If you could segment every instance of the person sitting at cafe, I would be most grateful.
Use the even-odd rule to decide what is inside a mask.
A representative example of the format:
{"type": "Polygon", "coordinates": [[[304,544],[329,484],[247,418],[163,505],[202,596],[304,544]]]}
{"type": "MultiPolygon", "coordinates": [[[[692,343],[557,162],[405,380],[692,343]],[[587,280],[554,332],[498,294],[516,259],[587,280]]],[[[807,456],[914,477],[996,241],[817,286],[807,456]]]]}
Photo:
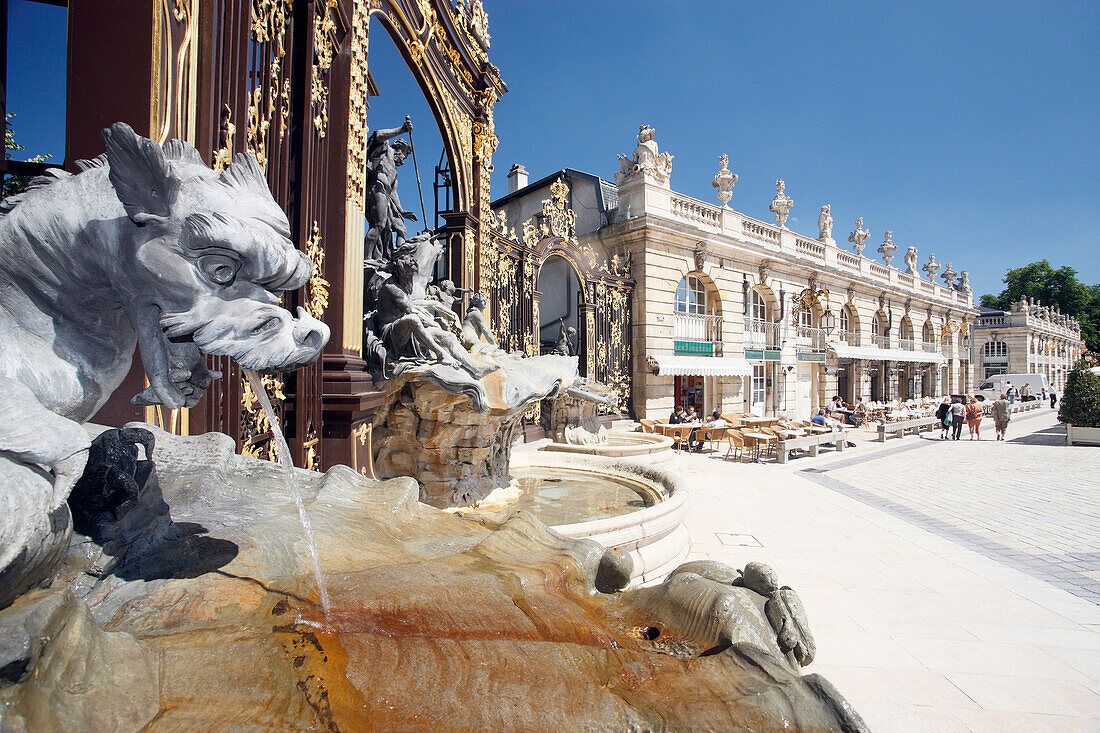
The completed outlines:
{"type": "Polygon", "coordinates": [[[868,408],[861,397],[857,396],[855,401],[856,403],[854,408],[852,417],[857,422],[853,422],[854,425],[861,425],[867,421],[869,412],[868,408]]]}
{"type": "Polygon", "coordinates": [[[675,425],[687,422],[685,409],[682,405],[678,405],[668,420],[669,424],[675,425]]]}
{"type": "Polygon", "coordinates": [[[697,422],[699,418],[694,405],[688,405],[687,410],[685,422],[697,422]]]}
{"type": "Polygon", "coordinates": [[[694,445],[695,449],[701,451],[706,440],[709,440],[711,433],[706,430],[709,428],[719,428],[728,426],[728,422],[721,418],[719,411],[716,409],[712,413],[709,420],[703,423],[702,428],[698,428],[692,431],[690,439],[694,445]],[[700,435],[701,430],[701,437],[696,437],[700,435]]]}
{"type": "Polygon", "coordinates": [[[811,419],[811,423],[821,426],[827,426],[826,420],[825,409],[821,407],[817,412],[811,419]]]}

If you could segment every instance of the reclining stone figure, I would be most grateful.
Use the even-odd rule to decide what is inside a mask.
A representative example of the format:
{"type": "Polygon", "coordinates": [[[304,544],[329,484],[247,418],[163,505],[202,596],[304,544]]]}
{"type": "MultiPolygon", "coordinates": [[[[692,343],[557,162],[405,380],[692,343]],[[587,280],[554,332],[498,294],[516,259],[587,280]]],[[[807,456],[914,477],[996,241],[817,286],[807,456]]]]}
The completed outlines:
{"type": "Polygon", "coordinates": [[[161,404],[169,408],[193,407],[216,374],[207,368],[204,354],[234,357],[245,369],[292,370],[314,361],[329,338],[328,328],[299,308],[297,319],[278,304],[278,292],[303,287],[313,270],[309,259],[293,245],[288,220],[271,195],[263,172],[253,156],[238,154],[222,173],[214,172],[191,145],[172,140],[162,146],[118,122],[104,131],[106,154],[92,161],[78,161],[78,175],[56,170],[31,182],[27,191],[0,203],[0,387],[5,395],[0,411],[0,608],[49,573],[67,544],[72,521],[65,501],[84,468],[90,440],[80,425],[95,414],[128,373],[137,346],[150,386],[132,400],[139,405],[161,404]]]}

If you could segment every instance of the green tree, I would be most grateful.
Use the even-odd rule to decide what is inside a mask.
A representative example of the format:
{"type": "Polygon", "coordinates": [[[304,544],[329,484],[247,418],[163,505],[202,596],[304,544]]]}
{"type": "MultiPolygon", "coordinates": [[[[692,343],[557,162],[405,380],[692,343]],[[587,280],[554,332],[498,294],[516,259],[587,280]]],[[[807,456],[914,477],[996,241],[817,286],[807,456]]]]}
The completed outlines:
{"type": "Polygon", "coordinates": [[[1060,421],[1079,427],[1100,427],[1100,377],[1090,372],[1082,359],[1069,374],[1061,401],[1058,417],[1060,421]]]}
{"type": "Polygon", "coordinates": [[[1044,259],[1008,271],[1004,277],[1005,289],[998,295],[986,294],[980,297],[980,304],[986,307],[1008,310],[1023,297],[1033,298],[1047,305],[1055,306],[1062,312],[1075,318],[1081,323],[1083,339],[1090,350],[1100,350],[1100,285],[1087,286],[1080,281],[1074,268],[1066,266],[1055,269],[1048,260],[1044,259]]]}
{"type": "MultiPolygon", "coordinates": [[[[25,190],[32,177],[21,175],[9,175],[3,177],[3,184],[0,190],[0,199],[20,193],[25,190]]],[[[12,152],[25,150],[26,147],[16,142],[12,121],[15,117],[15,112],[6,113],[5,144],[4,156],[6,160],[16,160],[12,152]]],[[[27,162],[40,163],[53,157],[49,154],[41,154],[25,160],[27,162]]]]}

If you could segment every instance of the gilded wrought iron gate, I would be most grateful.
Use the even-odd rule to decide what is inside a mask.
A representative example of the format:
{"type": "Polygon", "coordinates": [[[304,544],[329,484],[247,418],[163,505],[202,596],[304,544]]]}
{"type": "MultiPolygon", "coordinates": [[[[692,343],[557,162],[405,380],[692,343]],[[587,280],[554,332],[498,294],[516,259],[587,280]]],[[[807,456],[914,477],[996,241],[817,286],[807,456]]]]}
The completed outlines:
{"type": "MultiPolygon", "coordinates": [[[[329,216],[328,205],[344,203],[343,177],[332,187],[333,173],[344,174],[347,150],[330,149],[329,120],[330,98],[331,78],[348,73],[348,53],[340,54],[343,45],[350,43],[348,13],[336,0],[301,2],[286,0],[216,0],[204,8],[210,42],[202,57],[210,72],[199,77],[208,84],[200,109],[208,117],[199,121],[214,128],[217,147],[208,153],[215,169],[223,168],[237,151],[252,153],[265,171],[274,198],[288,215],[294,241],[314,262],[314,276],[305,288],[283,294],[283,304],[292,311],[301,306],[320,319],[329,303],[324,258],[329,216]]],[[[215,430],[234,436],[242,453],[274,460],[271,428],[239,367],[226,358],[217,358],[214,365],[224,376],[210,387],[198,431],[215,430]]],[[[293,373],[264,375],[263,380],[282,425],[296,465],[315,469],[321,466],[320,447],[322,366],[320,362],[293,373]]]]}

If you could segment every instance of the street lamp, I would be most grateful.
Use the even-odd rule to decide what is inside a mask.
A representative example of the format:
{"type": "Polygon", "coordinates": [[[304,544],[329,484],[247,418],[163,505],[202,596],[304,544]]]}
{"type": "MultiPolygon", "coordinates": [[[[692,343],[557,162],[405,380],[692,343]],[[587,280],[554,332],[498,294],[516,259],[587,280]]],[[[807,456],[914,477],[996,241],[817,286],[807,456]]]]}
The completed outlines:
{"type": "Polygon", "coordinates": [[[826,309],[822,315],[821,320],[821,326],[827,335],[832,333],[835,327],[835,317],[831,310],[832,309],[826,309]]]}

